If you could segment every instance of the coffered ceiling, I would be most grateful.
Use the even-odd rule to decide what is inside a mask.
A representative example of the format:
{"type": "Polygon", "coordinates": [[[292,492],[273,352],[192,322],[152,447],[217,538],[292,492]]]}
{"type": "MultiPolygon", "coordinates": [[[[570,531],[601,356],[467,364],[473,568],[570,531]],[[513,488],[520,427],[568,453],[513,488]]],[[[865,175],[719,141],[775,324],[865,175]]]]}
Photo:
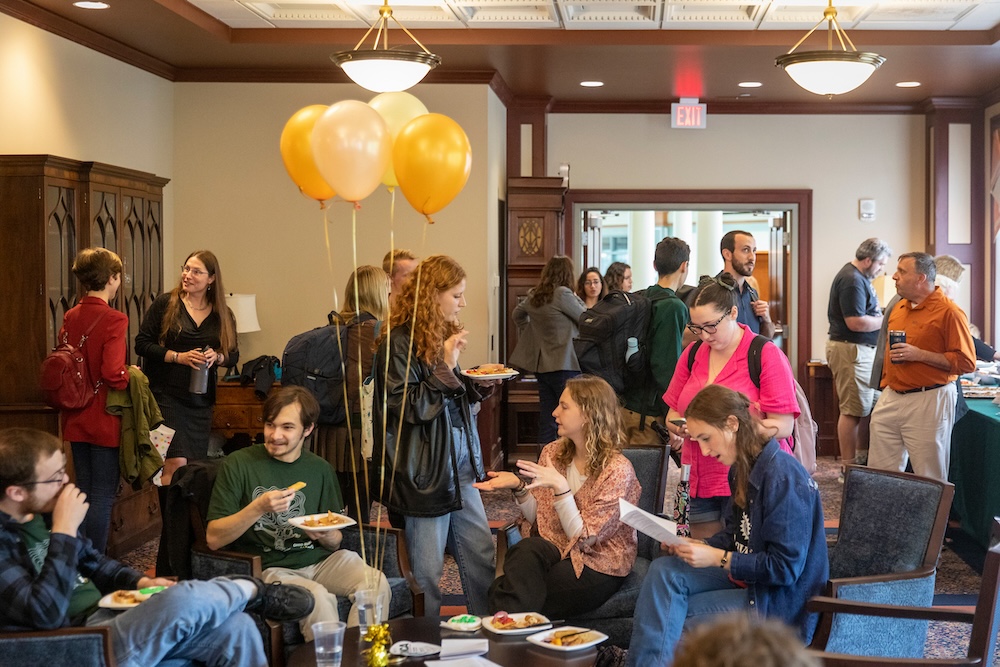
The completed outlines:
{"type": "MultiPolygon", "coordinates": [[[[722,0],[399,0],[391,3],[396,17],[444,61],[426,80],[430,82],[492,82],[505,97],[551,98],[554,110],[656,110],[682,96],[698,97],[721,108],[776,112],[824,108],[894,111],[912,109],[929,98],[969,97],[991,102],[1000,101],[1000,0],[857,0],[837,6],[839,20],[860,50],[878,52],[888,60],[860,89],[828,101],[797,88],[774,64],[774,58],[786,51],[821,18],[825,4],[819,0],[759,0],[741,3],[722,0]],[[603,80],[602,88],[581,88],[582,80],[603,80]],[[918,88],[896,88],[900,81],[920,81],[918,88]],[[760,81],[760,88],[739,88],[742,81],[760,81]]],[[[377,17],[379,0],[264,2],[249,0],[106,0],[112,8],[99,11],[77,9],[70,0],[0,0],[1,11],[175,81],[348,81],[329,59],[330,52],[352,48],[377,17]]],[[[800,48],[825,48],[825,36],[815,35],[800,48]]],[[[400,30],[391,31],[390,46],[408,42],[400,30]]]]}

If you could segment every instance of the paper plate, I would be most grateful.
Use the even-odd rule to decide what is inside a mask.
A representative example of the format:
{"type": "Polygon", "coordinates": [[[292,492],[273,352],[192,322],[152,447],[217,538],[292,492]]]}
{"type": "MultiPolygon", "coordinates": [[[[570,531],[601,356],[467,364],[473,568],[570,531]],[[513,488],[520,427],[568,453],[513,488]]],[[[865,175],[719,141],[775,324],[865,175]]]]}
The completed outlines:
{"type": "Polygon", "coordinates": [[[508,369],[504,372],[488,374],[481,374],[469,371],[475,371],[475,367],[471,369],[464,369],[460,372],[465,376],[474,379],[489,380],[498,379],[503,380],[510,379],[519,375],[519,372],[513,369],[508,369]]]}
{"type": "Polygon", "coordinates": [[[356,525],[356,521],[348,516],[334,513],[333,516],[337,518],[338,523],[334,525],[324,526],[306,526],[305,521],[312,519],[316,520],[320,519],[324,519],[329,515],[326,513],[315,514],[289,518],[288,522],[298,528],[315,532],[322,532],[336,529],[340,529],[351,526],[356,525]]]}
{"type": "Polygon", "coordinates": [[[511,635],[530,634],[552,627],[549,619],[540,613],[534,612],[525,612],[523,613],[512,613],[508,616],[517,622],[521,622],[529,615],[539,619],[539,623],[527,627],[506,629],[494,627],[492,622],[494,617],[492,616],[482,618],[482,628],[499,635],[511,635]]]}
{"type": "Polygon", "coordinates": [[[482,627],[482,619],[476,616],[465,614],[463,615],[454,616],[445,621],[440,622],[442,627],[463,632],[474,632],[478,630],[482,627]]]}
{"type": "Polygon", "coordinates": [[[555,630],[549,630],[530,635],[526,638],[528,642],[555,651],[568,652],[580,650],[592,647],[608,639],[608,636],[598,631],[580,627],[566,626],[555,630]],[[563,632],[566,631],[587,632],[587,641],[568,646],[553,645],[551,640],[557,632],[563,632]]]}

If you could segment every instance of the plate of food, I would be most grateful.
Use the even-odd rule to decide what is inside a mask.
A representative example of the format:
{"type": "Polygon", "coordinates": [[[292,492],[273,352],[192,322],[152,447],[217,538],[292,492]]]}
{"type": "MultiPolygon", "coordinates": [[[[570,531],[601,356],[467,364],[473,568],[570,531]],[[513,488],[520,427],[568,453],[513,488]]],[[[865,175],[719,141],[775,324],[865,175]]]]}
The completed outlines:
{"type": "Polygon", "coordinates": [[[552,627],[550,620],[546,617],[537,612],[515,613],[508,613],[504,611],[499,611],[493,616],[482,618],[482,627],[496,634],[506,635],[527,634],[552,627]]]}
{"type": "Polygon", "coordinates": [[[536,633],[526,637],[528,642],[552,650],[565,652],[585,649],[596,645],[608,639],[608,636],[598,631],[580,627],[567,626],[556,630],[549,630],[536,633]]]}
{"type": "Polygon", "coordinates": [[[466,614],[453,616],[446,621],[441,622],[441,626],[446,628],[463,632],[473,632],[479,630],[482,626],[482,619],[478,616],[466,614]]]}
{"type": "Polygon", "coordinates": [[[122,610],[134,608],[146,600],[153,595],[167,588],[163,586],[157,586],[138,590],[117,590],[102,597],[98,603],[98,607],[116,610],[122,610]]]}
{"type": "Polygon", "coordinates": [[[497,363],[490,364],[484,364],[468,369],[463,369],[461,374],[474,379],[482,379],[486,380],[499,379],[503,380],[513,378],[520,373],[516,370],[497,363]]]}
{"type": "Polygon", "coordinates": [[[299,528],[316,532],[320,532],[343,528],[356,525],[356,521],[347,516],[329,511],[324,513],[288,518],[289,523],[299,528]]]}

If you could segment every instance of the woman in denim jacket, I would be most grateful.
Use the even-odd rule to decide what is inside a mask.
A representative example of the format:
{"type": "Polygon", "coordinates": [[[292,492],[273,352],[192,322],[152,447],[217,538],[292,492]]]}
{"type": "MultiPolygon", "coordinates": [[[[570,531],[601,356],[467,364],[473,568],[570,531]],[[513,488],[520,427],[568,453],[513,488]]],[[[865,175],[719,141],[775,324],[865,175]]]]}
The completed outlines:
{"type": "Polygon", "coordinates": [[[817,619],[805,610],[806,600],[822,591],[829,573],[823,516],[818,487],[795,458],[782,451],[774,439],[750,413],[750,403],[745,395],[719,385],[709,385],[700,391],[686,408],[687,430],[704,453],[731,467],[729,478],[732,494],[723,529],[705,541],[682,538],[683,544],[665,548],[670,555],[653,561],[640,591],[629,652],[628,665],[669,665],[683,629],[721,614],[742,610],[764,617],[775,617],[798,629],[804,641],[810,640],[817,619]]]}

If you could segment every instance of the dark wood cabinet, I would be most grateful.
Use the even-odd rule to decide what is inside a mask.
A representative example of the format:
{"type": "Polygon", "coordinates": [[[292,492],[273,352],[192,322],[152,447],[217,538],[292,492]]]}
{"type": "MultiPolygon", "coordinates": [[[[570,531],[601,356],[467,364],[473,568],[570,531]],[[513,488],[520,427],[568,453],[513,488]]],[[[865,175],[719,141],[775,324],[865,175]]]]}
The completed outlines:
{"type": "MultiPolygon", "coordinates": [[[[264,424],[262,408],[264,400],[257,396],[253,385],[243,386],[237,381],[219,381],[216,390],[216,402],[213,413],[212,432],[221,436],[227,441],[239,434],[247,434],[251,443],[263,434],[264,424]]],[[[271,389],[281,387],[276,382],[271,389]]]]}
{"type": "MultiPolygon", "coordinates": [[[[78,250],[98,245],[113,250],[123,259],[123,281],[114,305],[129,316],[128,359],[133,360],[132,343],[146,308],[163,289],[162,254],[162,190],[169,180],[155,175],[94,162],[83,162],[47,155],[0,156],[0,258],[0,281],[6,286],[8,298],[0,304],[0,385],[0,427],[28,426],[60,435],[59,413],[43,403],[37,375],[42,360],[54,345],[66,311],[75,306],[82,293],[71,268],[78,250]]],[[[150,486],[137,491],[122,482],[114,508],[107,552],[117,556],[160,534],[160,514],[156,489],[150,486]]]]}
{"type": "Polygon", "coordinates": [[[832,373],[826,363],[821,361],[810,361],[807,365],[807,380],[805,388],[813,418],[818,427],[817,446],[817,456],[839,456],[839,439],[837,433],[837,425],[839,418],[839,402],[833,380],[832,373]]]}

